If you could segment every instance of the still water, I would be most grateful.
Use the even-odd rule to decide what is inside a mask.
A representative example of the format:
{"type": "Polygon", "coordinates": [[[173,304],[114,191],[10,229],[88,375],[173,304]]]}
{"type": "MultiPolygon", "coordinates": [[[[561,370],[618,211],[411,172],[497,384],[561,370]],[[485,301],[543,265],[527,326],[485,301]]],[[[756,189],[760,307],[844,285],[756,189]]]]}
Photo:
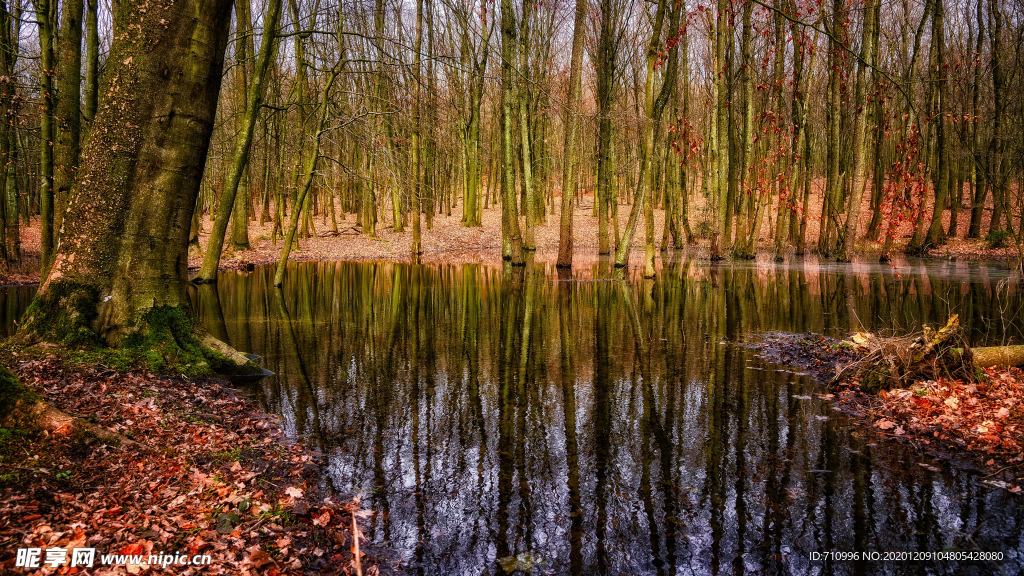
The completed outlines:
{"type": "MultiPolygon", "coordinates": [[[[771,331],[814,332],[839,336],[858,329],[904,332],[958,313],[973,344],[1024,343],[1021,283],[1007,272],[959,264],[765,266],[672,261],[655,281],[617,280],[604,263],[565,279],[540,266],[513,270],[474,265],[417,266],[389,263],[307,263],[290,265],[283,291],[271,287],[271,270],[221,274],[219,284],[195,288],[191,297],[205,327],[237,348],[260,354],[275,375],[250,387],[263,407],[282,416],[287,434],[305,438],[328,457],[327,484],[340,494],[362,493],[364,505],[375,512],[368,522],[368,547],[385,559],[384,573],[473,575],[500,573],[497,559],[523,553],[542,560],[534,574],[1024,574],[1024,499],[981,483],[983,475],[940,464],[936,473],[920,465],[936,463],[860,431],[816,395],[824,390],[805,376],[760,360],[751,344],[771,331]],[[823,562],[810,559],[819,552],[943,551],[953,548],[1003,553],[1003,562],[823,562]]],[[[29,294],[11,290],[0,318],[9,331],[17,306],[29,294]]]]}

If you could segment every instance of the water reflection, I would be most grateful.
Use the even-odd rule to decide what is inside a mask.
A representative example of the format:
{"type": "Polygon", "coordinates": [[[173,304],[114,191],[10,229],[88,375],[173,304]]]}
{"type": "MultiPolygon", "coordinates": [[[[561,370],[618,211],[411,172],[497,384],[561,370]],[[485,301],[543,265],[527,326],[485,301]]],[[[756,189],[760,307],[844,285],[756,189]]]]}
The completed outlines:
{"type": "Polygon", "coordinates": [[[797,399],[818,389],[804,378],[760,361],[738,341],[769,330],[841,334],[852,329],[908,330],[959,312],[974,342],[1020,341],[1020,292],[1003,272],[916,265],[898,271],[874,267],[719,267],[676,261],[655,281],[614,281],[603,263],[574,280],[537,268],[499,270],[474,265],[429,267],[366,263],[294,264],[283,291],[271,289],[269,271],[227,275],[195,299],[206,326],[235,345],[263,355],[276,376],[255,389],[268,408],[283,415],[289,433],[308,437],[330,456],[328,483],[341,492],[362,491],[374,511],[369,537],[404,556],[400,571],[428,574],[496,574],[498,558],[530,551],[546,559],[544,569],[560,574],[740,574],[993,573],[994,563],[812,563],[809,553],[834,550],[938,550],[976,546],[1006,553],[1008,574],[1024,570],[1021,499],[979,486],[977,476],[961,471],[930,472],[899,448],[871,445],[817,399],[797,399]]]}
{"type": "Polygon", "coordinates": [[[806,378],[758,360],[741,341],[770,330],[840,334],[855,329],[908,331],[958,312],[973,343],[1023,342],[1020,289],[1007,273],[987,269],[914,264],[896,270],[873,266],[725,266],[669,261],[656,281],[616,281],[605,262],[570,279],[536,267],[501,270],[476,265],[427,267],[385,263],[311,263],[291,265],[284,290],[272,289],[270,270],[222,275],[219,284],[196,288],[193,302],[207,328],[237,347],[262,355],[275,375],[252,388],[265,407],[283,416],[287,433],[307,438],[329,456],[328,484],[342,493],[361,491],[374,511],[368,536],[402,558],[399,572],[425,574],[498,574],[497,558],[529,551],[547,560],[541,569],[558,574],[982,574],[1024,572],[1024,504],[1020,498],[981,486],[977,475],[958,470],[929,471],[900,447],[872,444],[813,394],[819,389],[806,378]],[[812,552],[971,549],[1003,552],[1004,563],[825,563],[809,560],[812,552]]]}

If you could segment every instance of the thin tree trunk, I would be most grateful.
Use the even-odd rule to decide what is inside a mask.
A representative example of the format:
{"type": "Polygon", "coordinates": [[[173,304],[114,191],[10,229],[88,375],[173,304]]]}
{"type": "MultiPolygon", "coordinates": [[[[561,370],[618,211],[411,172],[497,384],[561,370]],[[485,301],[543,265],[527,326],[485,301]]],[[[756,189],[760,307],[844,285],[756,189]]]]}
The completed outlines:
{"type": "Polygon", "coordinates": [[[54,242],[58,241],[71,187],[78,167],[80,148],[81,114],[80,110],[81,90],[82,32],[83,0],[65,0],[62,6],[62,16],[58,44],[57,81],[54,110],[57,127],[53,142],[54,165],[53,183],[55,204],[53,222],[54,242]]]}
{"type": "Polygon", "coordinates": [[[853,145],[855,154],[853,180],[853,193],[851,194],[845,229],[840,240],[840,260],[850,261],[853,257],[859,224],[861,205],[867,181],[868,154],[867,131],[868,108],[867,103],[869,68],[873,68],[875,52],[874,45],[874,27],[878,25],[874,20],[874,2],[879,0],[865,0],[865,21],[863,27],[860,61],[857,70],[856,77],[854,110],[856,114],[853,145]]]}
{"type": "Polygon", "coordinates": [[[568,96],[565,111],[565,136],[563,150],[563,168],[561,192],[560,238],[556,268],[571,268],[573,256],[573,199],[576,189],[576,177],[579,166],[579,127],[578,112],[581,96],[583,46],[585,41],[588,0],[577,0],[576,3],[571,54],[568,96]]]}
{"type": "Polygon", "coordinates": [[[514,168],[515,158],[513,144],[513,108],[515,104],[515,93],[513,73],[513,66],[516,59],[516,20],[510,0],[501,0],[501,10],[500,14],[502,35],[501,66],[500,148],[502,212],[502,251],[503,259],[510,260],[514,266],[525,265],[516,198],[515,186],[516,180],[514,168]]]}
{"type": "Polygon", "coordinates": [[[248,85],[247,104],[240,132],[232,158],[232,163],[219,200],[219,206],[212,228],[201,268],[193,282],[215,282],[232,207],[236,206],[235,197],[248,163],[257,119],[264,100],[267,74],[273,60],[277,37],[277,30],[282,8],[282,0],[268,0],[267,11],[264,18],[264,28],[263,35],[252,82],[248,85]]]}

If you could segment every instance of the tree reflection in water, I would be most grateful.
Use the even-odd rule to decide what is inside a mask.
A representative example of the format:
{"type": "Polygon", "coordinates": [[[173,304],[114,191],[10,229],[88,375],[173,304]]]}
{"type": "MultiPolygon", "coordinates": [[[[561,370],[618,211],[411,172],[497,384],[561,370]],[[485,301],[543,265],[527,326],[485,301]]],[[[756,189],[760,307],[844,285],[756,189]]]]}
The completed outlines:
{"type": "Polygon", "coordinates": [[[559,276],[539,266],[502,270],[478,265],[416,266],[388,263],[312,263],[291,265],[283,290],[272,288],[270,271],[222,275],[218,284],[193,294],[204,325],[233,344],[261,355],[276,376],[253,386],[264,407],[282,415],[288,434],[305,437],[329,456],[329,484],[340,493],[361,491],[374,511],[369,536],[379,549],[390,548],[403,557],[402,571],[429,574],[495,574],[498,558],[529,551],[545,559],[544,569],[560,574],[868,574],[988,574],[998,570],[992,563],[812,563],[810,552],[972,549],[1003,551],[1007,574],[1024,571],[1024,506],[1021,499],[979,484],[978,475],[946,467],[931,473],[899,446],[877,445],[814,395],[821,390],[805,377],[760,361],[744,342],[769,330],[840,334],[856,329],[905,331],[958,312],[974,343],[1022,342],[1021,295],[1004,272],[913,263],[900,273],[873,266],[717,266],[677,260],[667,262],[658,280],[618,280],[605,262],[579,277],[559,276]]]}

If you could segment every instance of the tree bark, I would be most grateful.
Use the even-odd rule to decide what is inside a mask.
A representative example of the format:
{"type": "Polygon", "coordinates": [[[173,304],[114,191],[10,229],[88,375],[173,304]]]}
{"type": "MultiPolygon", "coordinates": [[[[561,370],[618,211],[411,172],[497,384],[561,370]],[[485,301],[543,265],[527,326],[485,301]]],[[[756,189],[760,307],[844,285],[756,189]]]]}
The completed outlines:
{"type": "Polygon", "coordinates": [[[575,195],[577,172],[579,168],[578,156],[579,123],[577,115],[581,97],[582,77],[581,69],[585,36],[588,4],[587,0],[577,0],[575,11],[568,92],[568,97],[565,110],[565,136],[563,150],[563,168],[561,192],[561,203],[559,249],[556,266],[560,268],[571,268],[573,256],[573,199],[575,195]]]}
{"type": "Polygon", "coordinates": [[[869,69],[874,67],[874,28],[877,24],[874,20],[875,11],[873,4],[876,0],[865,0],[865,19],[863,30],[860,59],[855,82],[855,105],[854,152],[855,156],[854,165],[853,186],[845,229],[840,240],[840,259],[849,262],[853,257],[863,195],[868,180],[867,175],[868,161],[867,127],[868,111],[867,100],[869,69]]]}
{"type": "Polygon", "coordinates": [[[51,0],[35,0],[36,14],[40,47],[40,90],[43,104],[40,117],[39,196],[40,231],[40,252],[42,272],[48,271],[54,255],[55,235],[53,229],[54,224],[53,155],[53,125],[54,107],[52,70],[54,65],[53,30],[51,0]]]}
{"type": "Polygon", "coordinates": [[[174,343],[183,360],[190,356],[206,356],[190,320],[186,291],[187,247],[190,226],[206,158],[220,86],[231,11],[231,0],[185,0],[155,5],[144,0],[120,0],[115,20],[117,24],[102,85],[103,98],[83,155],[82,167],[73,187],[62,239],[51,269],[30,306],[21,329],[23,336],[68,344],[87,342],[116,346],[158,341],[174,343]]]}
{"type": "Polygon", "coordinates": [[[502,225],[502,251],[503,259],[510,260],[514,266],[525,264],[515,191],[514,152],[513,147],[513,107],[515,103],[515,89],[513,85],[513,65],[516,59],[516,20],[510,0],[501,0],[501,30],[502,34],[501,67],[500,160],[501,165],[502,225]]]}

